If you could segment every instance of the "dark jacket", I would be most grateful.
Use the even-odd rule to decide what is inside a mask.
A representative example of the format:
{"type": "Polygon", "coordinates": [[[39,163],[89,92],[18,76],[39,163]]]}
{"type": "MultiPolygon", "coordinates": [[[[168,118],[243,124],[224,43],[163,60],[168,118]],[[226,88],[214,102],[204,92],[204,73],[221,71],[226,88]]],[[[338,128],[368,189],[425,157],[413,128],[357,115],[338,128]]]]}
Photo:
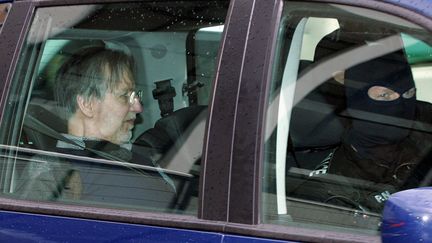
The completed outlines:
{"type": "Polygon", "coordinates": [[[56,152],[61,153],[62,157],[43,155],[37,155],[30,160],[25,167],[16,188],[16,192],[22,198],[34,200],[86,201],[88,203],[129,206],[136,206],[154,208],[168,208],[172,200],[176,195],[176,189],[170,177],[157,167],[144,155],[136,154],[117,145],[102,141],[86,140],[78,146],[59,141],[56,152]],[[136,159],[137,163],[128,163],[136,159]]]}
{"type": "Polygon", "coordinates": [[[418,187],[428,171],[431,167],[429,160],[429,152],[432,147],[432,140],[430,135],[418,132],[412,132],[408,137],[398,144],[378,146],[370,149],[376,152],[375,160],[359,158],[357,153],[354,148],[343,140],[339,147],[327,151],[327,155],[323,158],[322,162],[301,181],[288,185],[288,195],[321,202],[354,208],[361,210],[380,213],[386,201],[392,193],[414,187],[418,187]]]}

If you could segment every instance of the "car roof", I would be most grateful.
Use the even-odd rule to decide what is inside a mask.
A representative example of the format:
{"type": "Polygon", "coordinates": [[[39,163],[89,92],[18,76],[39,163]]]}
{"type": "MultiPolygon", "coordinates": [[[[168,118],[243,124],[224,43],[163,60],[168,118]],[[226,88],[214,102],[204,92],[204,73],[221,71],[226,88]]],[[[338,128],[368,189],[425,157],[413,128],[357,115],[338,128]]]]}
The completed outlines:
{"type": "MultiPolygon", "coordinates": [[[[376,2],[381,2],[388,3],[405,8],[410,10],[421,14],[430,18],[432,18],[432,1],[428,0],[418,0],[412,1],[414,0],[376,0],[376,2]]],[[[15,1],[13,0],[0,0],[0,3],[13,2],[15,1]]],[[[27,1],[29,0],[15,0],[18,1],[27,1]]],[[[31,0],[29,1],[34,1],[35,0],[31,0]]],[[[359,2],[360,4],[361,6],[361,2],[359,2]]]]}
{"type": "Polygon", "coordinates": [[[381,0],[381,2],[385,2],[393,4],[410,10],[420,13],[425,16],[432,17],[432,1],[428,0],[414,0],[416,1],[408,0],[381,0]]]}

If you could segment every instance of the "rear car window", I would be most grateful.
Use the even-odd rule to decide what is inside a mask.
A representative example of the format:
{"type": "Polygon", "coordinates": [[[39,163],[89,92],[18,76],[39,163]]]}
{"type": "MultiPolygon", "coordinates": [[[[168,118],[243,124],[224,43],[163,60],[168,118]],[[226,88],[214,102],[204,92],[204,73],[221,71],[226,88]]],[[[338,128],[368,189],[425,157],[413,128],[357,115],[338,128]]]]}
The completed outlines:
{"type": "Polygon", "coordinates": [[[431,185],[429,160],[432,146],[431,125],[431,94],[430,90],[432,63],[432,42],[430,33],[419,26],[394,16],[367,9],[329,4],[285,2],[279,34],[268,111],[265,147],[266,152],[263,197],[264,222],[288,225],[302,225],[313,228],[377,235],[380,230],[382,206],[392,193],[411,188],[431,185]]]}
{"type": "Polygon", "coordinates": [[[155,2],[103,4],[37,8],[20,57],[9,95],[5,123],[1,132],[1,187],[3,196],[28,200],[51,201],[72,204],[91,205],[196,215],[201,154],[207,117],[207,107],[214,77],[216,60],[228,6],[228,1],[159,1],[155,2]]]}

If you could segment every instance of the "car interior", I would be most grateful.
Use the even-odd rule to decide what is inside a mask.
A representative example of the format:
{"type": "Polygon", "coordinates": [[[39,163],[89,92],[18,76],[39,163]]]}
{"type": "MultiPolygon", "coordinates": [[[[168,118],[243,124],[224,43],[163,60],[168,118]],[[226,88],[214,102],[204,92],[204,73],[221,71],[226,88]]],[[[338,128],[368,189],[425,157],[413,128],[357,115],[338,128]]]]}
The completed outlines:
{"type": "MultiPolygon", "coordinates": [[[[353,118],[346,111],[346,98],[343,76],[347,59],[341,59],[345,55],[349,55],[369,43],[378,42],[389,37],[395,37],[401,44],[412,70],[417,88],[417,111],[426,110],[431,106],[431,95],[423,95],[418,91],[427,89],[426,83],[432,81],[419,75],[421,68],[431,69],[431,59],[426,57],[429,53],[431,40],[423,30],[408,23],[393,20],[390,16],[383,15],[379,16],[372,12],[364,12],[353,18],[352,13],[361,13],[360,9],[353,9],[336,6],[321,6],[321,8],[304,10],[294,3],[285,15],[278,45],[280,54],[277,56],[278,64],[276,68],[270,100],[270,107],[279,100],[279,96],[285,95],[293,99],[291,114],[286,116],[288,121],[286,133],[279,133],[282,127],[279,119],[277,126],[272,125],[266,142],[267,150],[266,181],[277,182],[264,184],[268,196],[265,200],[268,210],[267,221],[272,222],[321,223],[338,227],[350,228],[355,231],[359,229],[374,232],[380,227],[380,212],[372,212],[359,205],[348,202],[345,206],[335,205],[329,201],[321,201],[308,191],[298,192],[297,188],[307,181],[315,181],[310,175],[340,144],[342,134],[353,118]],[[284,82],[290,82],[283,77],[288,73],[287,68],[290,61],[292,66],[297,66],[296,73],[289,74],[295,77],[295,88],[288,92],[284,91],[284,82]],[[291,61],[288,52],[292,53],[299,49],[297,64],[291,61]],[[423,45],[422,50],[414,50],[412,43],[423,45]],[[285,168],[285,173],[278,175],[276,168],[285,168]],[[279,162],[278,157],[282,153],[286,154],[286,158],[279,162]],[[287,141],[278,140],[279,136],[285,137],[287,141]],[[280,198],[272,198],[272,195],[280,195],[280,198]],[[413,57],[423,55],[423,59],[413,57]],[[287,198],[284,203],[282,198],[287,198]]],[[[413,133],[431,134],[430,121],[419,118],[412,129],[413,133]]],[[[373,191],[381,186],[365,181],[354,181],[350,183],[363,191],[373,191]]],[[[315,183],[335,183],[339,178],[330,176],[328,181],[318,180],[315,183]]]]}
{"type": "MultiPolygon", "coordinates": [[[[205,1],[178,5],[179,2],[118,4],[78,6],[75,12],[61,8],[53,9],[41,9],[35,17],[36,21],[28,37],[26,54],[29,67],[20,74],[30,82],[29,92],[21,96],[21,109],[26,110],[19,138],[19,159],[14,161],[14,179],[7,191],[12,194],[19,188],[21,172],[29,161],[40,155],[70,159],[69,155],[56,153],[56,141],[70,142],[62,134],[67,133],[67,122],[60,107],[54,101],[52,88],[56,72],[63,62],[80,48],[87,46],[104,46],[110,49],[123,51],[134,58],[137,66],[136,81],[136,88],[143,91],[143,111],[138,117],[133,132],[133,146],[135,150],[152,158],[155,167],[127,163],[120,158],[114,158],[97,151],[91,151],[103,159],[73,158],[74,169],[80,172],[82,187],[79,200],[82,202],[134,208],[147,208],[169,212],[196,214],[201,154],[208,111],[207,107],[212,89],[216,59],[222,34],[228,3],[224,1],[205,1]],[[48,35],[42,31],[45,21],[53,21],[48,35]],[[157,182],[154,177],[163,177],[164,183],[157,182]],[[61,21],[68,18],[69,22],[61,21]]],[[[51,200],[60,200],[57,196],[51,200]]],[[[78,203],[72,199],[70,203],[78,203]]]]}

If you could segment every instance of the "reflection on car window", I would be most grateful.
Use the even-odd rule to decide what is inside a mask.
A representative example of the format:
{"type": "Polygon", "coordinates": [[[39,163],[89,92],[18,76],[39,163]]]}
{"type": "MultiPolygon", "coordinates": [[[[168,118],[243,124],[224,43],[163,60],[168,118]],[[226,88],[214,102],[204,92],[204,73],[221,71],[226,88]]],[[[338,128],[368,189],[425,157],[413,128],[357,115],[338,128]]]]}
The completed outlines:
{"type": "Polygon", "coordinates": [[[15,77],[8,106],[10,117],[6,117],[7,124],[2,132],[2,154],[7,158],[2,166],[3,190],[4,195],[23,199],[47,201],[60,201],[68,203],[191,214],[196,214],[201,153],[207,116],[207,107],[218,49],[229,2],[219,1],[163,2],[39,8],[36,12],[15,77]]]}
{"type": "Polygon", "coordinates": [[[2,3],[4,4],[0,4],[0,34],[2,29],[3,24],[5,21],[8,14],[9,8],[10,8],[10,4],[6,3],[2,3]]]}
{"type": "Polygon", "coordinates": [[[269,111],[265,148],[266,154],[263,199],[264,221],[279,224],[304,224],[310,227],[368,234],[378,234],[381,212],[385,202],[391,194],[405,189],[429,185],[427,174],[430,169],[428,162],[432,147],[432,108],[428,83],[432,81],[430,75],[424,75],[426,70],[431,71],[431,44],[430,33],[419,27],[396,17],[373,11],[344,6],[287,2],[285,6],[277,49],[281,54],[277,56],[269,102],[269,111]]]}

